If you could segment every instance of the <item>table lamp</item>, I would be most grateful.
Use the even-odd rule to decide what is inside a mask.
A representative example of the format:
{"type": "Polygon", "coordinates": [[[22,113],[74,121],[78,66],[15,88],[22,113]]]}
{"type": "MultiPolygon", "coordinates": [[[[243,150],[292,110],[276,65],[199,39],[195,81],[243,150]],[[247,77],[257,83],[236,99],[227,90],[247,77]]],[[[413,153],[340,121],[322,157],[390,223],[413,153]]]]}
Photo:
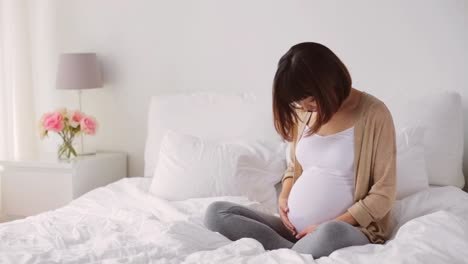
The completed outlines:
{"type": "MultiPolygon", "coordinates": [[[[78,93],[79,107],[80,112],[82,112],[82,105],[81,94],[82,90],[88,89],[99,88],[103,86],[101,73],[96,54],[94,53],[64,53],[60,55],[59,59],[56,84],[56,89],[77,90],[78,93]]],[[[93,153],[84,153],[83,148],[83,135],[81,132],[80,137],[80,148],[79,155],[84,155],[95,154],[93,153]]]]}

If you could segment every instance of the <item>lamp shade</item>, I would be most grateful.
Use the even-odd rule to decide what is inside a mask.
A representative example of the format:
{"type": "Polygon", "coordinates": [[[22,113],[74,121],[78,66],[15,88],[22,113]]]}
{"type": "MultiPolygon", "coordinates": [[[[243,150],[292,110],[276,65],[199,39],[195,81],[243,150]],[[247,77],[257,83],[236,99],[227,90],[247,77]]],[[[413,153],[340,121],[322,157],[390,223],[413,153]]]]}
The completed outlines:
{"type": "Polygon", "coordinates": [[[76,90],[97,88],[102,87],[102,78],[100,68],[95,53],[66,53],[60,55],[58,66],[56,86],[57,89],[76,89],[76,90]]]}

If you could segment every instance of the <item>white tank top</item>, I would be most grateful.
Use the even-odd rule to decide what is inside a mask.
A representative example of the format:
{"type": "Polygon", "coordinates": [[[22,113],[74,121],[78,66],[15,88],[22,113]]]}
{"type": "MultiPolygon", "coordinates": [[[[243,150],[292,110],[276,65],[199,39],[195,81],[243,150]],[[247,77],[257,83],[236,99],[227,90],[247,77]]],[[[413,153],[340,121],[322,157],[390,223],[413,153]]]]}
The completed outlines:
{"type": "Polygon", "coordinates": [[[290,192],[288,201],[289,211],[288,216],[291,222],[299,233],[308,226],[314,224],[319,224],[327,220],[331,220],[345,212],[353,204],[354,188],[354,127],[352,127],[334,134],[326,136],[322,136],[315,134],[305,138],[306,133],[310,128],[307,126],[301,138],[296,145],[296,158],[301,165],[303,170],[302,175],[297,179],[290,192]]]}

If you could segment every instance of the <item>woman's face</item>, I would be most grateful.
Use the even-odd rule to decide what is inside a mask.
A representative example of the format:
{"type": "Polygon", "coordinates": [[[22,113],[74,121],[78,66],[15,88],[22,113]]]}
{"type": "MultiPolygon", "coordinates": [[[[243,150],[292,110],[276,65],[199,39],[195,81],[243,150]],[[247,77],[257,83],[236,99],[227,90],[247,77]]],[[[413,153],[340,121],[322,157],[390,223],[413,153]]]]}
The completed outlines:
{"type": "Polygon", "coordinates": [[[313,96],[309,96],[299,101],[295,102],[296,105],[301,108],[309,112],[316,112],[317,110],[317,104],[313,96]]]}

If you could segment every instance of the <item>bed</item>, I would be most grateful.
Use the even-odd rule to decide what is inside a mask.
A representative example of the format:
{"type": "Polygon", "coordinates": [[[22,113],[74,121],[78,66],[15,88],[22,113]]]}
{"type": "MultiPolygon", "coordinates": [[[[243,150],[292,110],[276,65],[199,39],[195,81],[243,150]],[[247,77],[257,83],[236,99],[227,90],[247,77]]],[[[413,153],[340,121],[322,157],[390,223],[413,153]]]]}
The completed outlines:
{"type": "MultiPolygon", "coordinates": [[[[222,135],[226,137],[237,137],[269,114],[268,109],[254,116],[251,110],[262,104],[268,105],[268,100],[260,103],[258,98],[241,95],[222,97],[206,94],[196,95],[152,98],[148,120],[148,137],[145,152],[145,176],[126,178],[87,193],[61,208],[7,223],[0,224],[0,263],[467,263],[468,254],[468,194],[459,188],[464,184],[460,168],[444,169],[441,164],[426,164],[439,166],[427,172],[428,187],[411,193],[395,202],[392,212],[398,224],[393,233],[391,239],[384,244],[371,244],[338,249],[329,256],[314,260],[312,255],[301,254],[289,249],[267,250],[256,240],[247,238],[231,241],[219,233],[208,230],[203,223],[204,212],[211,202],[221,200],[235,202],[258,210],[269,211],[271,206],[242,195],[227,195],[170,200],[153,195],[150,191],[154,179],[151,172],[159,165],[157,158],[164,126],[173,128],[177,127],[193,134],[201,133],[218,139],[224,120],[218,119],[216,128],[209,132],[197,131],[198,126],[190,126],[192,114],[200,114],[204,111],[211,111],[210,106],[221,110],[216,114],[226,117],[226,113],[238,108],[238,103],[242,101],[244,113],[236,112],[236,116],[244,114],[250,116],[247,122],[239,121],[239,127],[222,135]],[[171,118],[165,120],[160,116],[164,109],[171,109],[171,118]],[[438,169],[451,170],[445,174],[433,174],[438,169]],[[198,106],[194,113],[187,114],[187,109],[198,106]],[[174,102],[178,102],[182,105],[174,111],[174,102]]],[[[254,133],[249,132],[249,136],[276,137],[269,123],[264,121],[254,133]]],[[[452,93],[436,97],[439,101],[445,98],[451,107],[458,107],[454,102],[459,102],[459,95],[452,93]]],[[[211,122],[217,116],[199,117],[197,123],[211,122]]],[[[438,134],[436,130],[429,128],[431,132],[424,137],[430,140],[438,134]]],[[[460,151],[453,148],[445,148],[439,152],[460,151]]],[[[433,152],[425,151],[426,158],[430,161],[433,152]]],[[[455,160],[454,155],[447,155],[453,160],[446,160],[446,166],[455,160]]],[[[405,121],[403,117],[396,122],[400,126],[405,121]]],[[[424,118],[419,115],[418,120],[423,122],[424,118]]],[[[453,118],[454,111],[448,111],[453,118]]],[[[456,140],[459,134],[453,134],[456,140]]]]}

